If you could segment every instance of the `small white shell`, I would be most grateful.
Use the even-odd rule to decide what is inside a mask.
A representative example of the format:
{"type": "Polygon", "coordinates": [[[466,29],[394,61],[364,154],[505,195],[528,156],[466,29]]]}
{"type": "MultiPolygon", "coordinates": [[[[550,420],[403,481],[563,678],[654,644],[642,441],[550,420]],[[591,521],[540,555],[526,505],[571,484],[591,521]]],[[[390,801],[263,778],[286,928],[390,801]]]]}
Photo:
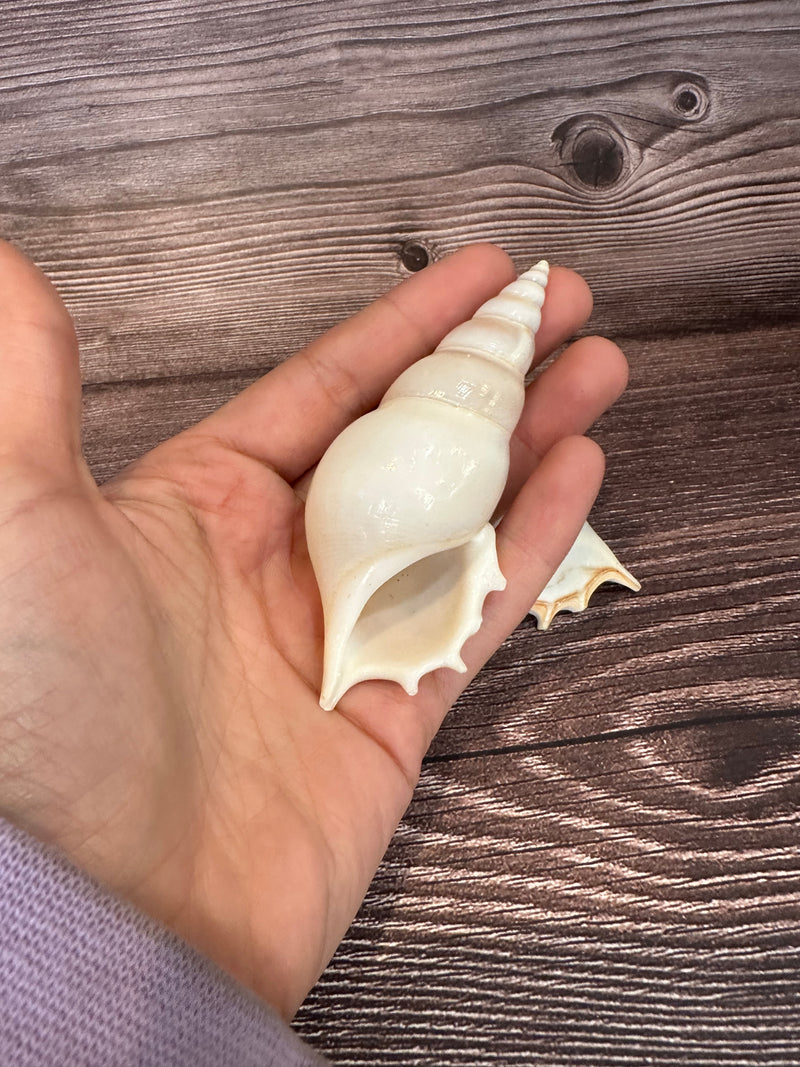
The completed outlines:
{"type": "Polygon", "coordinates": [[[594,591],[604,582],[614,582],[638,592],[641,587],[637,579],[621,565],[610,548],[596,533],[589,524],[585,523],[567,555],[529,612],[536,616],[538,629],[547,629],[557,613],[561,611],[579,612],[585,609],[594,591]]]}

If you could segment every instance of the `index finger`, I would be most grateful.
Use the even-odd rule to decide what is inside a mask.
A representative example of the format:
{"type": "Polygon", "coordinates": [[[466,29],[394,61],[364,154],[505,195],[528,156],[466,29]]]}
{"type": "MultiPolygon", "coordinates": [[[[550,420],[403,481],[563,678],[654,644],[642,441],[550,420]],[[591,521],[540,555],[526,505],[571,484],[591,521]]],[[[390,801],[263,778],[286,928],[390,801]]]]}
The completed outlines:
{"type": "MultiPolygon", "coordinates": [[[[374,407],[395,378],[414,361],[430,353],[448,331],[471,316],[477,308],[516,276],[513,264],[505,253],[491,245],[471,245],[412,276],[349,320],[339,324],[186,433],[214,437],[223,444],[273,468],[291,483],[317,462],[330,443],[349,422],[374,407]]],[[[549,288],[539,335],[537,357],[545,354],[579,327],[592,305],[585,282],[572,272],[558,271],[549,288]]]]}

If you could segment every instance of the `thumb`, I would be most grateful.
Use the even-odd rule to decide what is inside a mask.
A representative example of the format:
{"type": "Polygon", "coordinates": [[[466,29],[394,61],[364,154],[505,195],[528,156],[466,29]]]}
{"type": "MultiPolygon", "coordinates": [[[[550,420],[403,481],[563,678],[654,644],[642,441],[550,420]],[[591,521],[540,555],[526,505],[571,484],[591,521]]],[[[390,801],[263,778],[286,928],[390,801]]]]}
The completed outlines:
{"type": "Polygon", "coordinates": [[[0,462],[12,461],[25,465],[43,466],[53,473],[73,471],[80,460],[80,413],[81,395],[77,340],[71,318],[52,284],[29,260],[10,244],[0,241],[0,462]]]}

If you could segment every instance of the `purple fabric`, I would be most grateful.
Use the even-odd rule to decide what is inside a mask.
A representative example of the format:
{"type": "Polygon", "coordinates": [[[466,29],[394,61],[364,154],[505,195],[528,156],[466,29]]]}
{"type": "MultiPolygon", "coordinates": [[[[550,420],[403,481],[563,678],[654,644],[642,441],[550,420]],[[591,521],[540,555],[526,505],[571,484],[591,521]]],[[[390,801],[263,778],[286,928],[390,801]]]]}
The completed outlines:
{"type": "Polygon", "coordinates": [[[94,883],[57,854],[0,819],[0,990],[0,1063],[7,1067],[184,1067],[318,1067],[328,1062],[309,1049],[270,1009],[180,939],[94,883]]]}

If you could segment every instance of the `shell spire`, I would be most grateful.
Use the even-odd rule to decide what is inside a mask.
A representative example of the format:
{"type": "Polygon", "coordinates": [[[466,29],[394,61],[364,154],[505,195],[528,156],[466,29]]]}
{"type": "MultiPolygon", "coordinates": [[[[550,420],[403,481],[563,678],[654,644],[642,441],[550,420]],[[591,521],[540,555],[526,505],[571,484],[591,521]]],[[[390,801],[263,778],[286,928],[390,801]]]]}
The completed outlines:
{"type": "Polygon", "coordinates": [[[306,504],[306,529],[310,556],[320,590],[325,621],[325,650],[320,705],[330,710],[357,681],[380,678],[399,682],[412,696],[422,675],[443,666],[465,672],[460,653],[465,640],[480,627],[485,596],[506,586],[498,565],[492,516],[508,479],[509,443],[524,404],[524,376],[531,365],[548,275],[548,265],[543,260],[482,305],[471,319],[449,332],[432,353],[407,369],[388,390],[378,408],[349,425],[329,447],[316,469],[306,504]]]}

